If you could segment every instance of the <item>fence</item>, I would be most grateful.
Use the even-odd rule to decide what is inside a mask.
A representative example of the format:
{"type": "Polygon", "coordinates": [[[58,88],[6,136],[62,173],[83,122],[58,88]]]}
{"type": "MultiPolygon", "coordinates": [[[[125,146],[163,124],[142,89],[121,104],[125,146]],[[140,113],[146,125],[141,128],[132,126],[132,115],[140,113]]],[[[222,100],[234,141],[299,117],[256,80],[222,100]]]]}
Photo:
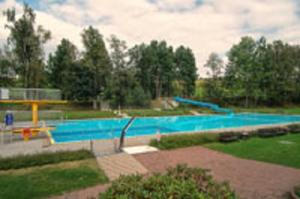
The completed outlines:
{"type": "Polygon", "coordinates": [[[0,91],[0,99],[7,100],[61,100],[61,91],[58,89],[49,89],[31,88],[1,88],[0,91]]]}

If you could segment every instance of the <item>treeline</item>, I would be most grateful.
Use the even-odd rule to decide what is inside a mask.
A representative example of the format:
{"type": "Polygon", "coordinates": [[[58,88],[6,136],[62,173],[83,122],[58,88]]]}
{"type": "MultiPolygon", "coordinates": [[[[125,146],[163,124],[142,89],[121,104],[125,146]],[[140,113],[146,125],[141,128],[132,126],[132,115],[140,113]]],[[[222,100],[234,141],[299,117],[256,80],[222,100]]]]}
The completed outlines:
{"type": "Polygon", "coordinates": [[[93,101],[95,109],[99,101],[104,100],[108,101],[115,107],[119,107],[130,106],[134,107],[141,106],[147,106],[150,102],[150,100],[165,96],[181,95],[192,96],[195,89],[195,82],[197,78],[195,59],[191,49],[181,46],[175,49],[164,41],[158,41],[154,40],[147,44],[142,43],[131,48],[128,48],[125,42],[112,35],[108,40],[109,47],[107,47],[103,37],[97,29],[91,26],[83,30],[81,35],[84,48],[81,52],[67,39],[62,39],[53,54],[52,52],[46,62],[44,54],[43,45],[51,39],[51,32],[35,24],[36,16],[33,9],[25,4],[22,15],[18,20],[15,16],[15,9],[8,9],[4,14],[7,19],[6,27],[11,31],[8,40],[7,45],[2,48],[0,55],[0,86],[5,87],[11,87],[15,86],[28,88],[33,87],[37,87],[56,88],[61,89],[64,99],[79,101],[93,101]]]}
{"type": "Polygon", "coordinates": [[[256,41],[250,37],[243,37],[239,43],[232,46],[228,53],[228,63],[225,65],[218,55],[212,52],[205,66],[210,69],[211,78],[205,80],[205,93],[206,99],[222,103],[247,106],[264,105],[282,105],[300,103],[300,45],[291,45],[278,40],[270,43],[263,37],[256,41]]]}

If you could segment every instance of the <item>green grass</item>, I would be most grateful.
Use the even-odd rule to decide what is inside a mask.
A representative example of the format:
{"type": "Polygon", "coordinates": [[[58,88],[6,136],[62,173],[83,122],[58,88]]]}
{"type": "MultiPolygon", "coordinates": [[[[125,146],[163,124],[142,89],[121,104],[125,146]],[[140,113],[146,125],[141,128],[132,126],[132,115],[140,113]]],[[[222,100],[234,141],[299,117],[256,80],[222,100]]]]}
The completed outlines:
{"type": "Polygon", "coordinates": [[[73,110],[75,111],[67,111],[66,110],[64,119],[79,119],[96,118],[107,118],[118,117],[111,111],[95,111],[91,110],[85,111],[79,110],[81,111],[77,111],[73,110]]]}
{"type": "Polygon", "coordinates": [[[0,194],[0,198],[14,198],[18,199],[37,198],[45,198],[54,195],[62,194],[62,193],[82,188],[84,188],[98,184],[105,183],[108,181],[102,170],[99,169],[95,160],[94,159],[90,160],[79,161],[65,164],[60,164],[49,166],[45,166],[41,168],[35,167],[28,169],[12,170],[4,172],[0,172],[0,185],[1,189],[0,194]]]}
{"type": "Polygon", "coordinates": [[[162,110],[146,109],[133,109],[129,110],[123,110],[123,112],[124,112],[131,116],[143,117],[144,116],[148,117],[153,116],[164,116],[181,115],[191,115],[190,110],[188,109],[182,109],[166,110],[162,110]]]}
{"type": "Polygon", "coordinates": [[[249,108],[243,108],[233,107],[234,112],[253,112],[262,113],[279,114],[300,114],[300,107],[267,107],[249,108]]]}
{"type": "Polygon", "coordinates": [[[170,149],[186,147],[198,145],[201,145],[218,141],[219,136],[220,135],[211,133],[206,134],[202,133],[196,133],[192,134],[180,134],[176,135],[162,136],[159,142],[155,139],[151,140],[150,145],[158,148],[163,150],[170,149]]]}
{"type": "Polygon", "coordinates": [[[300,134],[287,134],[289,135],[275,137],[271,138],[252,138],[248,140],[244,140],[242,141],[225,144],[221,143],[215,143],[204,145],[211,149],[219,151],[236,156],[241,158],[250,159],[266,162],[278,164],[296,168],[300,168],[300,158],[299,154],[300,148],[300,134]]]}
{"type": "Polygon", "coordinates": [[[40,166],[49,164],[53,164],[62,162],[80,160],[94,158],[94,156],[90,151],[84,150],[79,150],[77,151],[63,151],[51,153],[43,153],[31,155],[21,155],[13,157],[4,158],[0,158],[0,170],[5,170],[14,169],[25,168],[35,166],[40,166]]]}

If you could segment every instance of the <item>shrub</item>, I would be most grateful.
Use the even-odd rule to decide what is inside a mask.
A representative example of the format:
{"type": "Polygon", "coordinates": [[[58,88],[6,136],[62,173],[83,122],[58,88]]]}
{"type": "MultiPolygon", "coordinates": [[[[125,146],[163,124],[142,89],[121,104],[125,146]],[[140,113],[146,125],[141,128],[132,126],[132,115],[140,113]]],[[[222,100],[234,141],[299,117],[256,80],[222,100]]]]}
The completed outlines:
{"type": "Polygon", "coordinates": [[[260,137],[272,137],[282,135],[284,135],[288,133],[288,129],[286,128],[279,127],[277,128],[266,128],[257,130],[257,135],[260,137]]]}
{"type": "Polygon", "coordinates": [[[294,190],[295,194],[299,197],[300,197],[300,185],[299,185],[295,187],[294,190]]]}
{"type": "Polygon", "coordinates": [[[4,170],[15,169],[30,167],[35,166],[40,166],[48,164],[53,164],[62,162],[67,161],[81,160],[85,159],[94,158],[94,156],[90,151],[86,150],[80,150],[76,151],[63,151],[51,153],[44,153],[32,155],[22,155],[6,158],[0,158],[0,170],[4,170]]]}
{"type": "Polygon", "coordinates": [[[159,142],[155,139],[151,140],[150,145],[156,147],[160,149],[170,149],[179,148],[197,145],[201,145],[218,141],[219,136],[218,134],[210,133],[196,133],[192,134],[186,134],[163,136],[161,138],[159,142]]]}
{"type": "Polygon", "coordinates": [[[199,168],[189,168],[185,165],[178,165],[177,167],[168,169],[167,174],[155,174],[149,177],[144,177],[140,175],[121,176],[117,181],[113,181],[111,187],[107,189],[105,193],[100,194],[100,199],[123,199],[136,198],[140,199],[149,198],[155,198],[159,199],[168,198],[178,199],[183,198],[216,199],[214,198],[230,199],[237,198],[234,192],[227,183],[218,183],[214,181],[211,175],[209,175],[207,171],[199,168]]]}
{"type": "Polygon", "coordinates": [[[219,136],[219,141],[224,142],[231,142],[236,141],[242,138],[242,133],[238,132],[226,132],[224,133],[220,133],[219,136]]]}
{"type": "Polygon", "coordinates": [[[287,127],[290,133],[300,133],[300,124],[294,124],[290,125],[287,127]]]}

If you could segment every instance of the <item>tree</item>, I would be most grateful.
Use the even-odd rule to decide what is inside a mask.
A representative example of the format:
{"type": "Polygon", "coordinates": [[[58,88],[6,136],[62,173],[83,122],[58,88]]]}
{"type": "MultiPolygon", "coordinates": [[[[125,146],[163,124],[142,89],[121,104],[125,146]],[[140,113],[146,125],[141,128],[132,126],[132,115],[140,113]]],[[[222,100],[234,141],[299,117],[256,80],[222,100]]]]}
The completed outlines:
{"type": "Polygon", "coordinates": [[[97,102],[99,98],[103,95],[105,91],[104,91],[108,84],[109,80],[111,77],[111,72],[112,68],[109,56],[103,40],[103,36],[98,32],[99,31],[91,26],[84,30],[82,34],[82,38],[85,50],[83,53],[83,64],[92,71],[92,76],[91,78],[93,82],[92,88],[92,92],[90,96],[88,96],[93,102],[93,108],[96,109],[97,107],[97,102]]]}
{"type": "Polygon", "coordinates": [[[48,63],[49,77],[49,81],[52,87],[61,89],[62,91],[63,96],[67,98],[71,98],[73,96],[67,96],[66,93],[70,93],[65,89],[69,88],[69,85],[71,83],[66,81],[66,80],[70,74],[71,70],[72,72],[72,67],[77,60],[77,54],[78,54],[76,46],[66,39],[62,39],[60,44],[58,45],[56,50],[53,55],[51,53],[49,56],[48,63]]]}
{"type": "Polygon", "coordinates": [[[151,41],[149,45],[141,44],[140,46],[136,46],[130,50],[130,58],[131,62],[136,64],[137,76],[138,80],[140,81],[142,86],[145,91],[149,91],[153,98],[159,98],[162,94],[166,95],[170,95],[171,89],[171,82],[174,77],[173,73],[174,65],[174,60],[173,51],[172,47],[168,46],[165,41],[160,42],[156,41],[151,41]]]}
{"type": "Polygon", "coordinates": [[[140,107],[147,106],[149,103],[149,98],[148,96],[139,84],[136,75],[136,71],[134,66],[128,58],[129,52],[127,49],[126,42],[119,39],[116,36],[112,35],[109,40],[111,50],[110,55],[111,61],[113,65],[112,79],[110,89],[110,93],[111,103],[114,107],[118,107],[120,108],[125,106],[140,107]]]}
{"type": "Polygon", "coordinates": [[[191,96],[194,94],[195,90],[195,85],[197,78],[197,71],[194,54],[193,53],[191,49],[181,46],[176,49],[175,54],[175,63],[177,74],[177,79],[181,80],[184,84],[183,86],[184,88],[183,92],[185,96],[191,96]]]}
{"type": "Polygon", "coordinates": [[[31,8],[25,3],[23,7],[23,12],[22,16],[18,19],[16,19],[15,9],[9,9],[4,12],[5,17],[6,15],[7,21],[6,28],[10,29],[10,34],[8,39],[8,43],[12,48],[14,55],[15,53],[17,67],[16,68],[18,74],[19,74],[22,81],[22,86],[27,87],[37,87],[41,86],[42,79],[44,75],[43,50],[42,45],[46,43],[51,37],[50,31],[45,30],[42,26],[36,26],[35,24],[36,16],[32,8],[31,8]]]}
{"type": "Polygon", "coordinates": [[[206,74],[210,77],[206,79],[204,85],[205,85],[204,90],[206,97],[207,97],[214,100],[215,101],[219,101],[223,94],[222,83],[222,77],[221,77],[224,66],[223,60],[215,53],[211,53],[204,67],[209,69],[208,73],[206,74]]]}
{"type": "Polygon", "coordinates": [[[3,50],[0,49],[0,87],[7,87],[14,86],[16,83],[17,75],[15,71],[14,62],[13,57],[12,59],[12,54],[7,50],[7,46],[4,46],[3,50]]]}
{"type": "Polygon", "coordinates": [[[233,95],[233,91],[237,95],[243,97],[245,100],[245,106],[248,107],[249,103],[249,98],[254,96],[252,96],[255,91],[256,87],[255,80],[253,79],[256,68],[255,67],[255,56],[256,44],[253,38],[249,37],[242,37],[240,43],[232,47],[229,52],[228,55],[229,62],[225,73],[225,77],[227,81],[227,85],[231,90],[233,95]]]}
{"type": "Polygon", "coordinates": [[[66,99],[68,99],[76,101],[86,101],[90,100],[90,96],[92,96],[94,91],[93,89],[93,85],[94,83],[92,78],[94,74],[92,70],[86,66],[80,61],[76,61],[70,65],[70,67],[68,70],[68,75],[65,76],[64,83],[64,90],[63,88],[64,94],[66,99]]]}
{"type": "Polygon", "coordinates": [[[113,72],[112,76],[113,76],[111,84],[111,96],[112,100],[111,101],[113,105],[114,106],[118,106],[119,108],[125,105],[126,103],[126,96],[130,89],[131,89],[133,81],[133,75],[130,75],[130,71],[127,67],[126,59],[127,55],[127,49],[126,42],[119,39],[114,35],[111,35],[110,40],[109,38],[110,47],[111,51],[110,56],[113,67],[113,72]]]}

